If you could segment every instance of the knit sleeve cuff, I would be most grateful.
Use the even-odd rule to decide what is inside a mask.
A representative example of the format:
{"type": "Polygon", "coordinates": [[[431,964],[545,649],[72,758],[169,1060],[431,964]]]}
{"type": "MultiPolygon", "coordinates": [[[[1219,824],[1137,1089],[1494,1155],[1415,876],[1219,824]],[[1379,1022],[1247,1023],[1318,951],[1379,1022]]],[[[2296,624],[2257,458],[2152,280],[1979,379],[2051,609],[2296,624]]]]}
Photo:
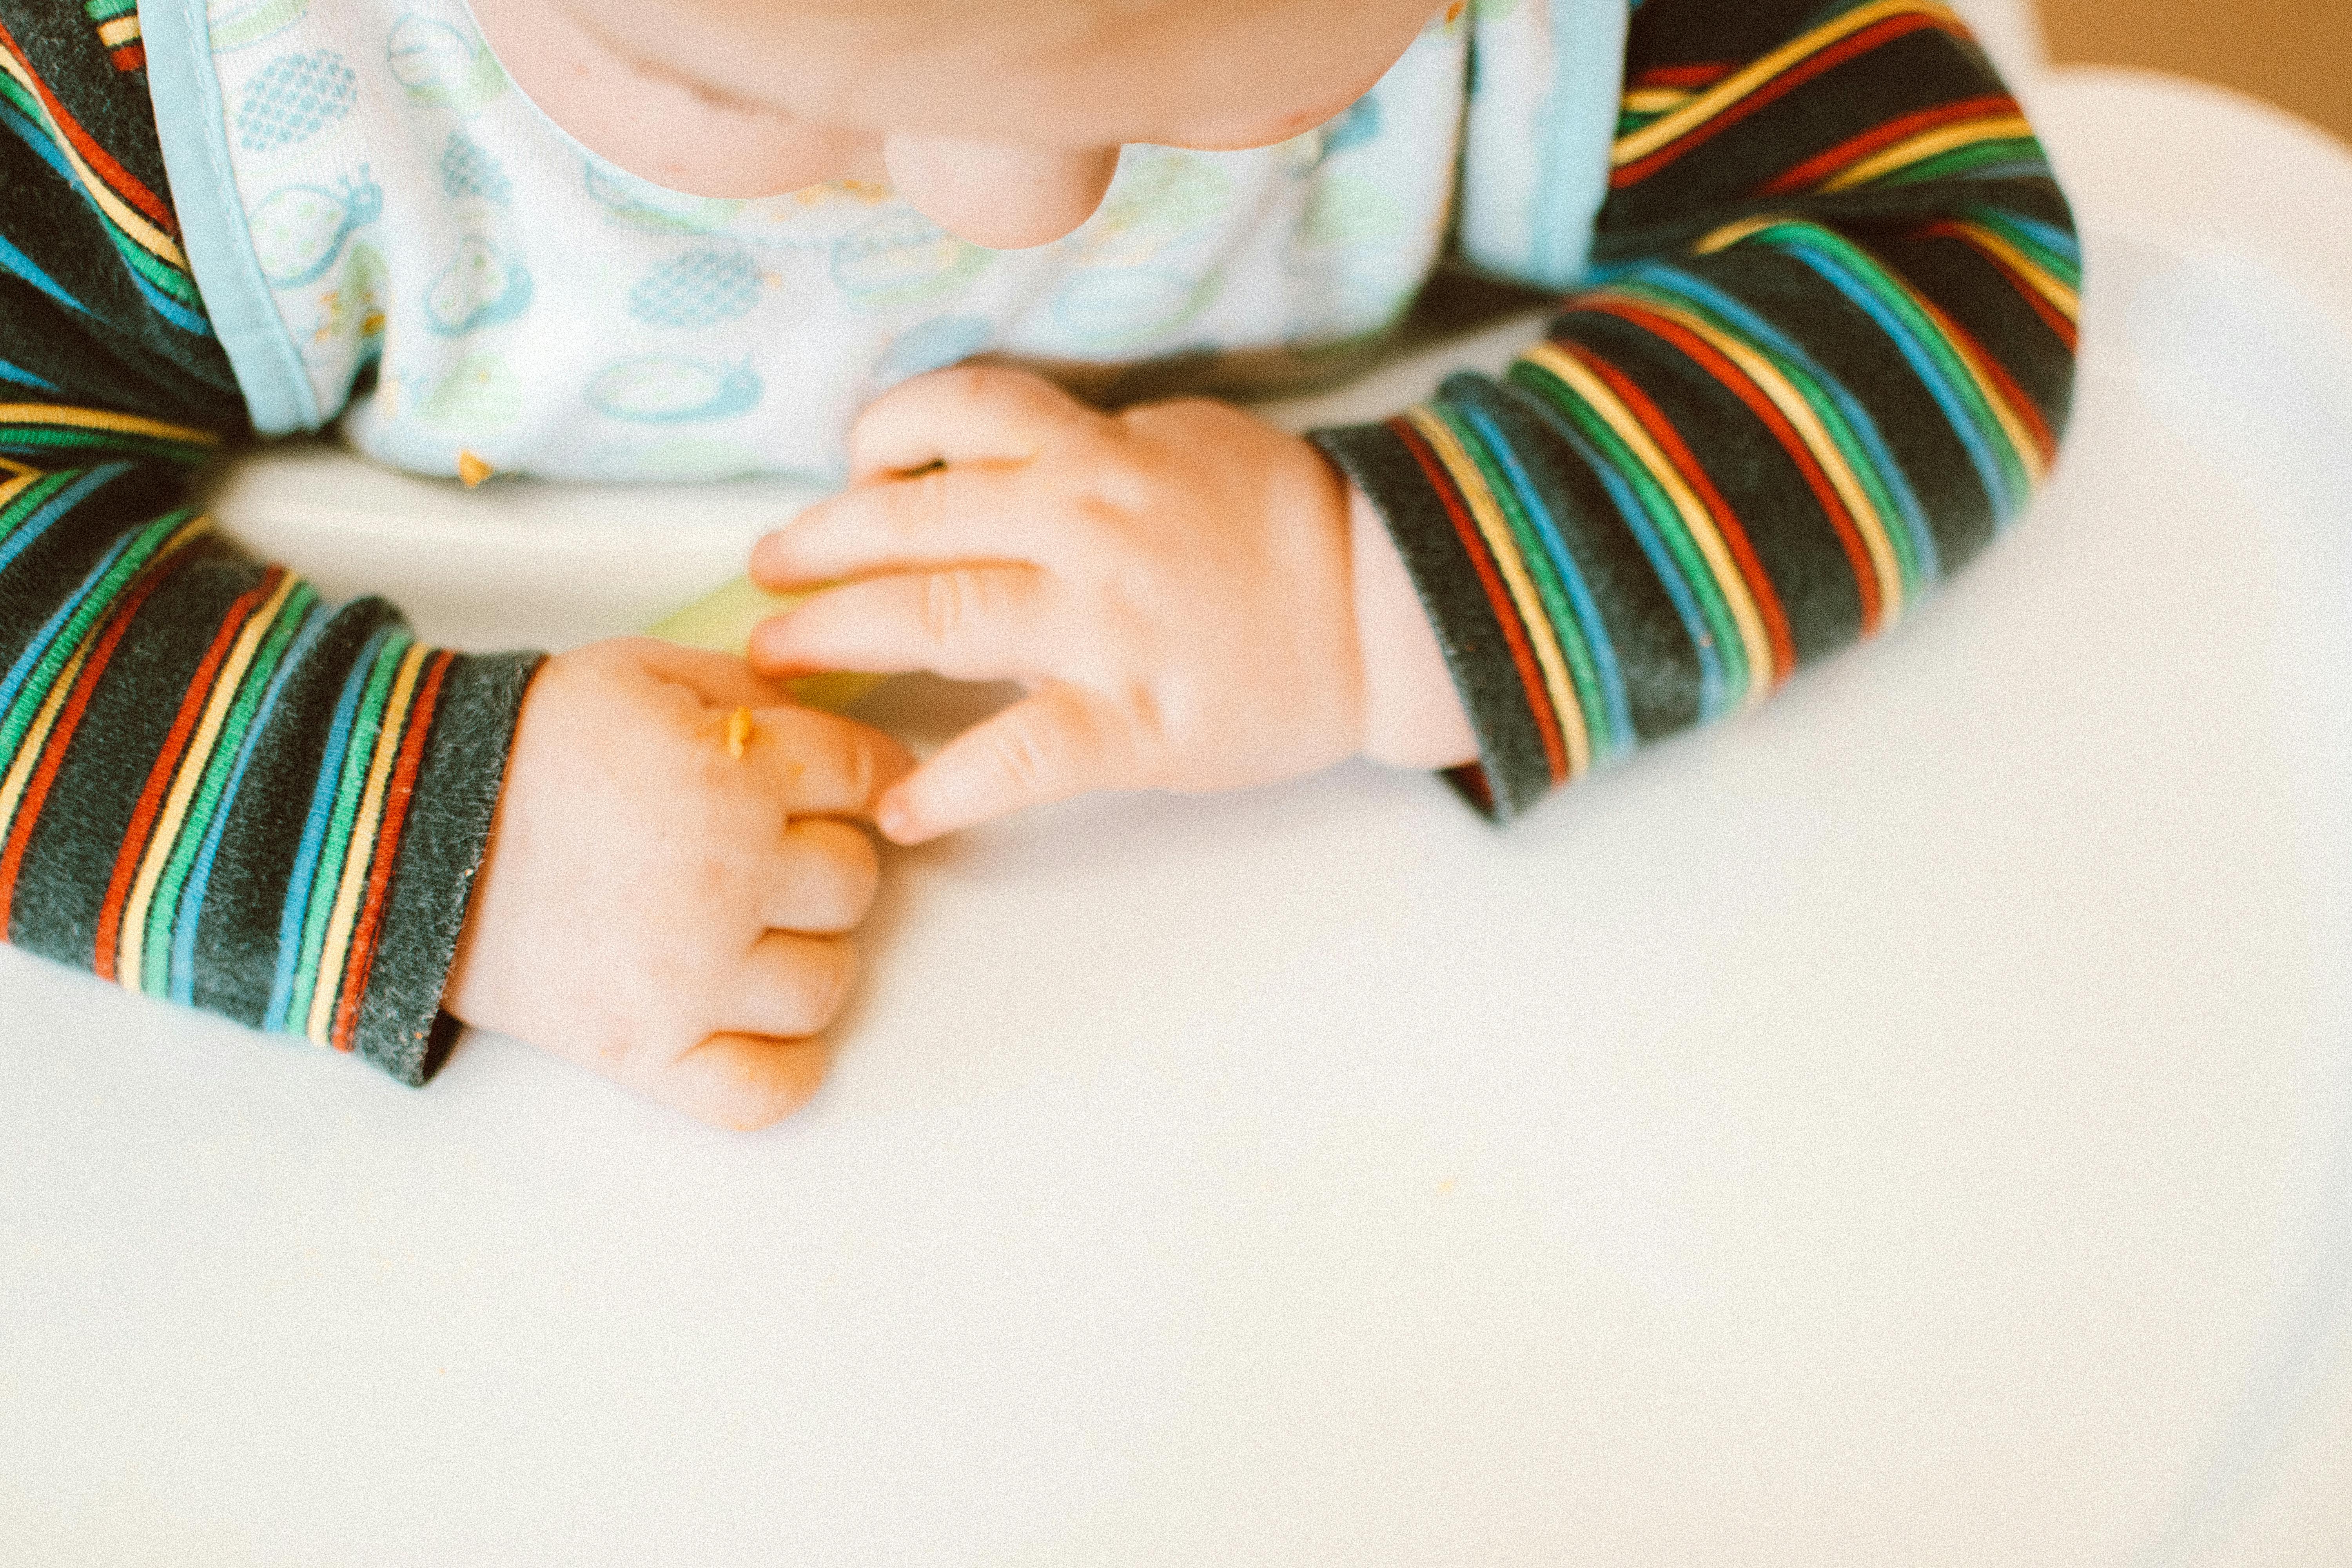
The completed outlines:
{"type": "Polygon", "coordinates": [[[1458,496],[1443,480],[1443,468],[1420,426],[1433,416],[1418,410],[1386,422],[1314,431],[1308,437],[1349,478],[1385,521],[1430,621],[1478,742],[1480,762],[1446,771],[1447,780],[1481,812],[1498,823],[1512,820],[1568,777],[1567,758],[1556,733],[1547,733],[1529,699],[1526,640],[1493,559],[1458,496]]]}
{"type": "Polygon", "coordinates": [[[456,1036],[457,1025],[441,1009],[441,1001],[489,839],[523,695],[542,659],[534,653],[445,657],[404,811],[376,930],[367,935],[357,992],[347,1047],[408,1085],[421,1085],[437,1070],[456,1036]]]}

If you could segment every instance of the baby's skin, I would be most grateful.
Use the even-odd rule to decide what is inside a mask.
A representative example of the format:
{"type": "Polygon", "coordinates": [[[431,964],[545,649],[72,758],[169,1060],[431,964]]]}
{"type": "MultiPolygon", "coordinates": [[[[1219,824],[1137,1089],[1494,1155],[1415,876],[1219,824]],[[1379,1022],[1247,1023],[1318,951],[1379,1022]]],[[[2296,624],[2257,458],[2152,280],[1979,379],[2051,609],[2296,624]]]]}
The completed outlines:
{"type": "MultiPolygon", "coordinates": [[[[759,543],[751,570],[770,589],[820,591],[755,634],[748,663],[636,641],[601,644],[551,659],[527,696],[492,844],[446,1001],[457,1017],[536,1043],[709,1122],[749,1129],[778,1121],[815,1090],[852,964],[847,937],[871,906],[877,862],[860,819],[904,845],[1091,789],[1217,790],[1295,778],[1358,754],[1405,768],[1466,763],[1476,745],[1405,568],[1369,504],[1309,443],[1226,404],[1190,399],[1101,415],[1025,372],[971,365],[911,380],[869,406],[853,431],[851,487],[759,543]],[[1021,681],[1028,695],[917,765],[885,735],[787,703],[782,679],[835,668],[1021,681]]],[[[1433,16],[1428,0],[991,0],[984,27],[952,0],[473,0],[476,14],[517,83],[582,142],[637,174],[698,195],[767,195],[835,179],[877,180],[962,238],[999,248],[1050,243],[1092,215],[1127,142],[1229,150],[1273,144],[1317,126],[1370,89],[1433,16]]]]}

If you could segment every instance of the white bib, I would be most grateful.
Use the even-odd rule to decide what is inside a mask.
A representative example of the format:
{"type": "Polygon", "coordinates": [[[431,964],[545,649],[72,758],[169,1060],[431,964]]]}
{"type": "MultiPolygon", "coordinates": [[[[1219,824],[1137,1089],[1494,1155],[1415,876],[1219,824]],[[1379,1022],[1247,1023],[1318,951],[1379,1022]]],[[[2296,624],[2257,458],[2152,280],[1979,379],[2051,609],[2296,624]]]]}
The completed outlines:
{"type": "Polygon", "coordinates": [[[1393,326],[1435,265],[1453,224],[1457,167],[1467,167],[1459,234],[1471,259],[1521,279],[1563,285],[1581,270],[1605,176],[1622,68],[1625,0],[1499,0],[1433,24],[1365,99],[1325,127],[1273,147],[1233,153],[1129,146],[1103,209],[1067,239],[1027,252],[992,252],[958,241],[883,190],[837,183],[754,201],[695,198],[651,185],[584,150],[510,85],[460,0],[145,0],[141,10],[166,161],[197,281],[260,430],[274,435],[341,422],[345,437],[374,458],[415,473],[453,474],[464,451],[505,472],[603,480],[838,474],[848,424],[872,396],[904,377],[986,352],[1074,371],[1171,361],[1228,384],[1248,365],[1297,369],[1393,326]]]}

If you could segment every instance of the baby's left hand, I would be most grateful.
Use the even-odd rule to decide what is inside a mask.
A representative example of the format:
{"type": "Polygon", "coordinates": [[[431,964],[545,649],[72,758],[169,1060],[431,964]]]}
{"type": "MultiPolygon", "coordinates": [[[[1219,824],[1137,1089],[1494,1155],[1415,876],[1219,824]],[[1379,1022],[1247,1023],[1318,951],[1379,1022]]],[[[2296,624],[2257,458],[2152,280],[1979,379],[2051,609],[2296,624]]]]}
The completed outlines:
{"type": "Polygon", "coordinates": [[[753,552],[752,576],[772,591],[835,584],[754,633],[749,658],[773,678],[829,669],[934,672],[955,679],[1018,679],[1030,695],[949,743],[879,802],[876,821],[893,840],[911,844],[1024,806],[1100,788],[1223,789],[1300,776],[1352,755],[1362,746],[1365,706],[1351,586],[1348,481],[1307,442],[1224,404],[1192,399],[1099,415],[1037,376],[1003,367],[966,366],[910,380],[867,408],[852,434],[853,487],[763,540],[753,552]]]}

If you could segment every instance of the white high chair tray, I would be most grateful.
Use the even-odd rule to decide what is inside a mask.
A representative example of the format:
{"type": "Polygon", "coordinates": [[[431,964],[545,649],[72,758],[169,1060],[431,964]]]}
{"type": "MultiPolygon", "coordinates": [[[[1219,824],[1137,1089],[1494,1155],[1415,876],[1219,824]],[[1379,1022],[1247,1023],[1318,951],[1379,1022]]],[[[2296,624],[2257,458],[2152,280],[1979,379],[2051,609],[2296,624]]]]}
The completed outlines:
{"type": "MultiPolygon", "coordinates": [[[[2034,95],[2091,235],[2088,347],[2074,444],[2045,504],[1906,626],[1809,675],[1756,716],[1653,752],[1496,834],[1430,779],[1360,769],[1234,798],[1091,800],[897,858],[835,1079],[803,1116],[758,1137],[707,1132],[509,1041],[473,1039],[421,1095],[343,1061],[174,1012],[8,952],[0,967],[0,1557],[30,1564],[693,1564],[2305,1563],[2352,1562],[2352,839],[2344,780],[2352,770],[2352,157],[2272,114],[2176,83],[2077,74],[2034,95]]],[[[691,596],[789,495],[455,494],[310,452],[249,467],[223,493],[223,516],[339,587],[389,586],[438,635],[565,638],[691,596]],[[484,559],[544,595],[530,625],[482,622],[484,559]]],[[[1425,360],[1318,407],[1384,412],[1433,379],[1425,360]]],[[[937,697],[899,692],[898,718],[937,723],[937,697]]],[[[1444,356],[1499,364],[1510,332],[1444,356]]]]}

